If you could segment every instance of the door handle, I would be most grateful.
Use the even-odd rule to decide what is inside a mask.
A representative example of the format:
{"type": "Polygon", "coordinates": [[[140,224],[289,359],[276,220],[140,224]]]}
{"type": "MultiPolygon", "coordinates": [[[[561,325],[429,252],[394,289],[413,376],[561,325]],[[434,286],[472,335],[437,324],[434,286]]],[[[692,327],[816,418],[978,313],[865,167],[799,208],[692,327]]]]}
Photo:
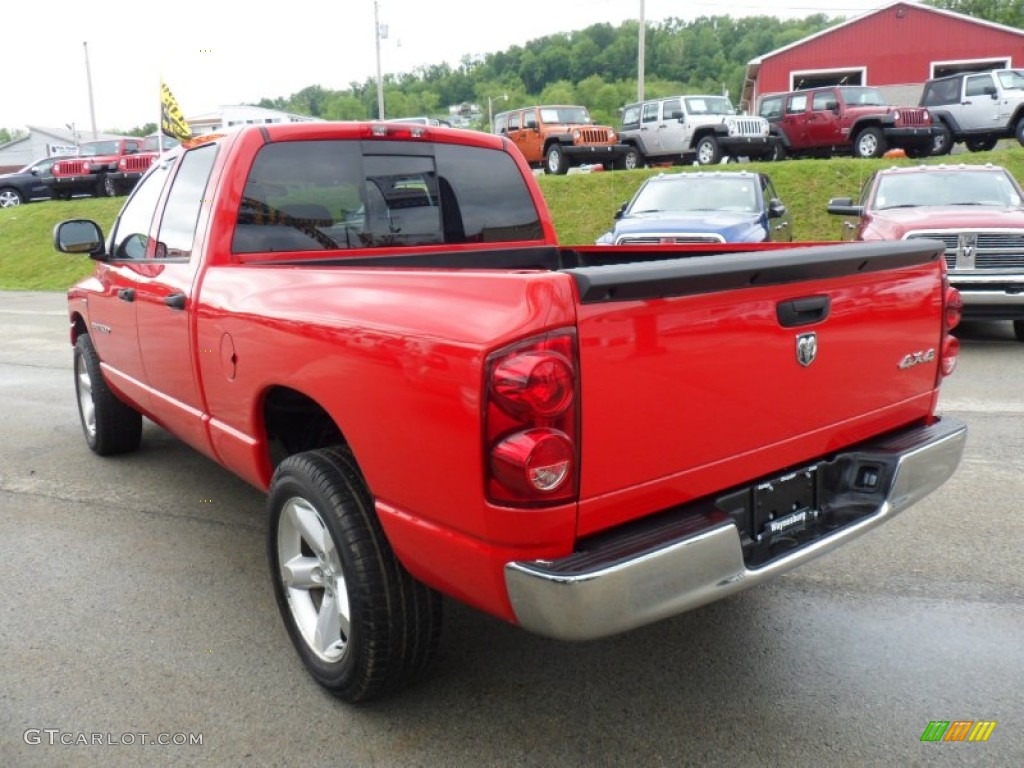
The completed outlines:
{"type": "Polygon", "coordinates": [[[128,302],[133,302],[135,298],[135,290],[131,288],[123,288],[118,290],[117,294],[119,299],[128,302]]]}
{"type": "Polygon", "coordinates": [[[796,327],[816,323],[824,320],[828,317],[830,309],[830,296],[813,296],[781,302],[777,305],[777,318],[782,327],[796,327]]]}
{"type": "Polygon", "coordinates": [[[183,310],[186,306],[186,295],[181,292],[178,292],[167,295],[164,299],[164,304],[173,309],[183,310]]]}

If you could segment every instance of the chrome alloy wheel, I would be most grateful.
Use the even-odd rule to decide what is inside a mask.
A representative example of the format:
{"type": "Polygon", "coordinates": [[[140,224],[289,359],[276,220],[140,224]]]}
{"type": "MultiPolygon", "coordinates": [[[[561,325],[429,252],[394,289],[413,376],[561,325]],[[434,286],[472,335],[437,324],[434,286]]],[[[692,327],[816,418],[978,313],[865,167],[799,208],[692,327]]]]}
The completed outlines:
{"type": "Polygon", "coordinates": [[[281,581],[294,622],[309,649],[321,660],[331,663],[339,661],[346,651],[350,630],[350,609],[345,577],[335,543],[319,512],[305,498],[293,497],[284,504],[278,523],[277,542],[281,581]]]}
{"type": "Polygon", "coordinates": [[[95,441],[96,435],[96,410],[93,395],[93,386],[84,355],[77,355],[75,359],[75,375],[76,391],[80,407],[82,422],[89,438],[95,441]]]}

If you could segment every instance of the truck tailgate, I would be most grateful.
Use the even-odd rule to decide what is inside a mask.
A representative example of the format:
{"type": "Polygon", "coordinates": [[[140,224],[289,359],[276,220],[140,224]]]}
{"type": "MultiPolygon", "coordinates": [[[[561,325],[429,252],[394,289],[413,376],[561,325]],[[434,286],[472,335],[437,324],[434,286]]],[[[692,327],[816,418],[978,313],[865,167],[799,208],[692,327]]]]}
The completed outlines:
{"type": "MultiPolygon", "coordinates": [[[[581,372],[582,425],[579,535],[583,535],[807,462],[874,435],[929,417],[934,400],[942,338],[941,248],[931,241],[828,245],[570,269],[579,293],[578,325],[581,372]]],[[[607,259],[626,258],[629,254],[606,248],[607,259]]]]}

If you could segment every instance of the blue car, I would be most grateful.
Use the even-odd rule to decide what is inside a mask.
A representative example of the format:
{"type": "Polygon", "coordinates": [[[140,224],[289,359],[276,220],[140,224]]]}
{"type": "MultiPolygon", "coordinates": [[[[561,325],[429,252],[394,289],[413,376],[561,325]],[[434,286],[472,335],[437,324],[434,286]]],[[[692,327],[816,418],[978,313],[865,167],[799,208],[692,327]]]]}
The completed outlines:
{"type": "Polygon", "coordinates": [[[793,240],[790,216],[767,175],[754,172],[702,172],[660,174],[645,181],[631,200],[616,213],[614,228],[597,239],[597,245],[649,245],[691,243],[736,243],[793,240]]]}

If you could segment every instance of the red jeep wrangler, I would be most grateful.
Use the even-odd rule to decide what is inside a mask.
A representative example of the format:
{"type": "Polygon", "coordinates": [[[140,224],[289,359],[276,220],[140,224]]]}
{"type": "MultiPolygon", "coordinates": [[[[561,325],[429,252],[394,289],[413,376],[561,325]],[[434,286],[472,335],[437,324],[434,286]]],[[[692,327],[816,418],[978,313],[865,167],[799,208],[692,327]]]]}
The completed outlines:
{"type": "Polygon", "coordinates": [[[890,107],[878,88],[859,86],[829,86],[820,88],[764,96],[760,101],[759,114],[770,122],[772,134],[778,137],[775,160],[789,156],[830,156],[837,153],[850,152],[857,158],[881,157],[889,148],[902,148],[909,157],[925,157],[932,151],[935,129],[930,113],[924,107],[890,107]]]}
{"type": "MultiPolygon", "coordinates": [[[[52,176],[44,181],[50,189],[51,198],[68,199],[75,194],[91,194],[97,196],[113,196],[126,191],[119,183],[118,175],[120,160],[139,155],[142,151],[144,141],[141,137],[87,142],[80,145],[78,155],[55,163],[51,170],[52,176]]],[[[133,177],[136,181],[151,162],[155,154],[145,161],[145,166],[133,177]]],[[[129,168],[122,168],[119,173],[125,174],[129,168]]]]}

